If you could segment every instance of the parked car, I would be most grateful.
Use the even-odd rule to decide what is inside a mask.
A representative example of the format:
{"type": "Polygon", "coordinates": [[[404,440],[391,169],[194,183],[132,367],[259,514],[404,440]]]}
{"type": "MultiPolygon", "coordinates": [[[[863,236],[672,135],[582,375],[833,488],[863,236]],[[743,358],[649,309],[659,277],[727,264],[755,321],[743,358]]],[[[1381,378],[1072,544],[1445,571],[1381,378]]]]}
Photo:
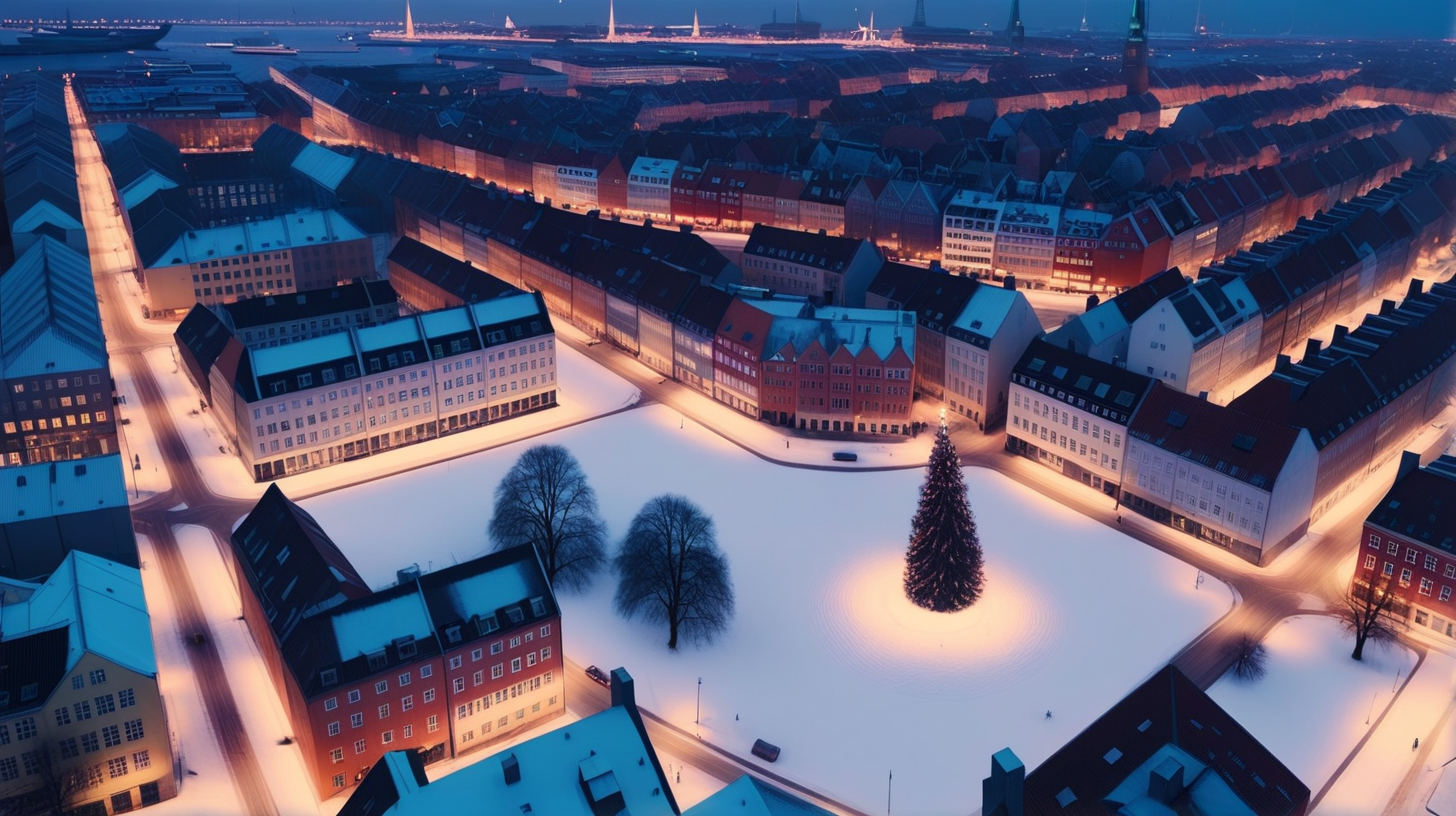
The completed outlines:
{"type": "Polygon", "coordinates": [[[593,665],[586,668],[585,672],[588,677],[594,681],[606,687],[610,688],[610,679],[608,675],[596,666],[593,665]]]}
{"type": "Polygon", "coordinates": [[[832,454],[833,461],[848,462],[857,462],[857,454],[853,452],[839,451],[832,454]]]}
{"type": "Polygon", "coordinates": [[[780,753],[780,748],[761,739],[757,739],[752,748],[752,754],[769,762],[776,762],[780,753]]]}

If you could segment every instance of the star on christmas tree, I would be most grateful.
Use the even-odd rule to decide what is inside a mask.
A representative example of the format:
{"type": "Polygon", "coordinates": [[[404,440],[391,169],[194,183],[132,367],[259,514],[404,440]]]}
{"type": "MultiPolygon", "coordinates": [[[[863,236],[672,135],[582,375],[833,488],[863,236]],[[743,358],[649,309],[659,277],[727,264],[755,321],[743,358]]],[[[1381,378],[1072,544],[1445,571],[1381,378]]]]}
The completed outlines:
{"type": "Polygon", "coordinates": [[[919,607],[938,612],[955,612],[971,606],[980,597],[984,584],[983,559],[974,518],[968,504],[966,487],[955,449],[949,438],[943,409],[940,425],[928,465],[926,479],[921,489],[918,509],[912,521],[904,580],[906,597],[919,607]]]}

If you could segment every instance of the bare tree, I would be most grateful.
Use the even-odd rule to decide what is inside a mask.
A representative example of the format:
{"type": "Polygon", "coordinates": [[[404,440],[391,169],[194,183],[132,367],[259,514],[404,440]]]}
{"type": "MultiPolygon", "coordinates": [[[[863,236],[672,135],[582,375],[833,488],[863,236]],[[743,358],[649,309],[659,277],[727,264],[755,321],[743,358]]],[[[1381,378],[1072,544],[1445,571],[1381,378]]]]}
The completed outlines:
{"type": "Polygon", "coordinates": [[[1395,594],[1390,591],[1392,576],[1384,576],[1381,580],[1367,584],[1357,580],[1342,599],[1336,610],[1343,629],[1356,639],[1352,656],[1353,660],[1362,660],[1366,642],[1387,643],[1396,639],[1397,633],[1393,620],[1389,615],[1396,601],[1395,594]]]}
{"type": "Polygon", "coordinates": [[[1251,681],[1263,678],[1267,670],[1267,649],[1261,641],[1249,633],[1242,633],[1228,646],[1228,653],[1233,661],[1232,669],[1235,678],[1251,681]]]}
{"type": "Polygon", "coordinates": [[[648,501],[633,520],[614,563],[619,579],[615,600],[616,611],[629,618],[639,615],[650,622],[667,622],[669,630],[668,648],[676,650],[680,636],[695,643],[708,643],[725,630],[734,613],[735,605],[727,558],[717,547],[713,519],[686,498],[666,493],[648,501]]]}
{"type": "Polygon", "coordinates": [[[558,445],[537,445],[524,452],[495,489],[493,516],[489,523],[488,534],[496,550],[527,544],[535,546],[554,589],[587,590],[596,574],[606,565],[606,527],[600,516],[595,494],[578,462],[567,449],[558,445]]]}

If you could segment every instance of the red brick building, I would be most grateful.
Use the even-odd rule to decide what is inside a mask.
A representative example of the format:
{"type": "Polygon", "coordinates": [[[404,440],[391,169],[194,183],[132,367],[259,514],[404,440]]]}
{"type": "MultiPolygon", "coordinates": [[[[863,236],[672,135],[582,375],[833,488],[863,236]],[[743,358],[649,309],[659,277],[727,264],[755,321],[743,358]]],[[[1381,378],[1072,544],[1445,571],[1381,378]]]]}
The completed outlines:
{"type": "Polygon", "coordinates": [[[1417,453],[1404,452],[1394,484],[1365,520],[1352,586],[1356,593],[1368,592],[1371,586],[1397,594],[1392,612],[1410,624],[1429,629],[1456,641],[1456,507],[1456,456],[1443,456],[1421,469],[1417,453]]]}
{"type": "Polygon", "coordinates": [[[314,520],[273,485],[232,535],[228,564],[242,600],[242,611],[278,692],[316,791],[324,799],[354,786],[388,750],[416,750],[426,762],[463,755],[565,711],[559,608],[533,548],[517,547],[423,575],[416,568],[400,571],[396,585],[373,592],[314,520]]]}

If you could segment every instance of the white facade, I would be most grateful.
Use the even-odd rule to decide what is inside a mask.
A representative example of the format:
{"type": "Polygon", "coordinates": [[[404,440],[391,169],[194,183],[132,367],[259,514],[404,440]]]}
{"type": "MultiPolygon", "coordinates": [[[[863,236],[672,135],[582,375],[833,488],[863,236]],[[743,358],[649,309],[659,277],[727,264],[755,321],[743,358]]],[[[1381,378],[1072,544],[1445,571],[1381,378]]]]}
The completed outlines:
{"type": "Polygon", "coordinates": [[[1060,225],[1060,208],[1050,205],[1006,202],[997,226],[993,266],[998,275],[1010,274],[1020,277],[1052,278],[1055,256],[1056,235],[1060,225]]]}
{"type": "Polygon", "coordinates": [[[976,423],[980,430],[995,428],[1006,416],[1010,398],[1008,387],[1012,370],[1030,343],[1042,333],[1040,321],[1023,293],[989,285],[981,285],[976,291],[961,314],[947,330],[945,358],[946,399],[952,411],[976,423]]]}
{"type": "Polygon", "coordinates": [[[993,267],[996,235],[1004,203],[995,200],[993,194],[979,191],[960,191],[952,199],[943,218],[942,245],[942,263],[946,268],[970,271],[989,277],[993,267]]]}
{"type": "Polygon", "coordinates": [[[1119,422],[1099,411],[1081,408],[1053,398],[1021,383],[1013,382],[1011,386],[1012,400],[1007,428],[1008,435],[1026,442],[1042,451],[1041,461],[1059,471],[1064,471],[1064,459],[1074,460],[1078,466],[1113,484],[1121,484],[1127,426],[1125,421],[1119,422]]]}
{"type": "Polygon", "coordinates": [[[1209,293],[1225,301],[1233,311],[1223,320],[1218,319],[1204,297],[1204,288],[1217,286],[1205,281],[1160,301],[1132,323],[1130,330],[1126,365],[1129,370],[1155,377],[1177,389],[1194,395],[1213,392],[1227,382],[1241,375],[1257,363],[1263,316],[1244,283],[1238,279],[1219,292],[1209,293]],[[1200,331],[1195,337],[1194,326],[1200,331]]]}
{"type": "Polygon", "coordinates": [[[634,161],[628,177],[628,210],[656,220],[669,220],[671,211],[671,182],[679,163],[672,160],[640,157],[634,161]]]}

